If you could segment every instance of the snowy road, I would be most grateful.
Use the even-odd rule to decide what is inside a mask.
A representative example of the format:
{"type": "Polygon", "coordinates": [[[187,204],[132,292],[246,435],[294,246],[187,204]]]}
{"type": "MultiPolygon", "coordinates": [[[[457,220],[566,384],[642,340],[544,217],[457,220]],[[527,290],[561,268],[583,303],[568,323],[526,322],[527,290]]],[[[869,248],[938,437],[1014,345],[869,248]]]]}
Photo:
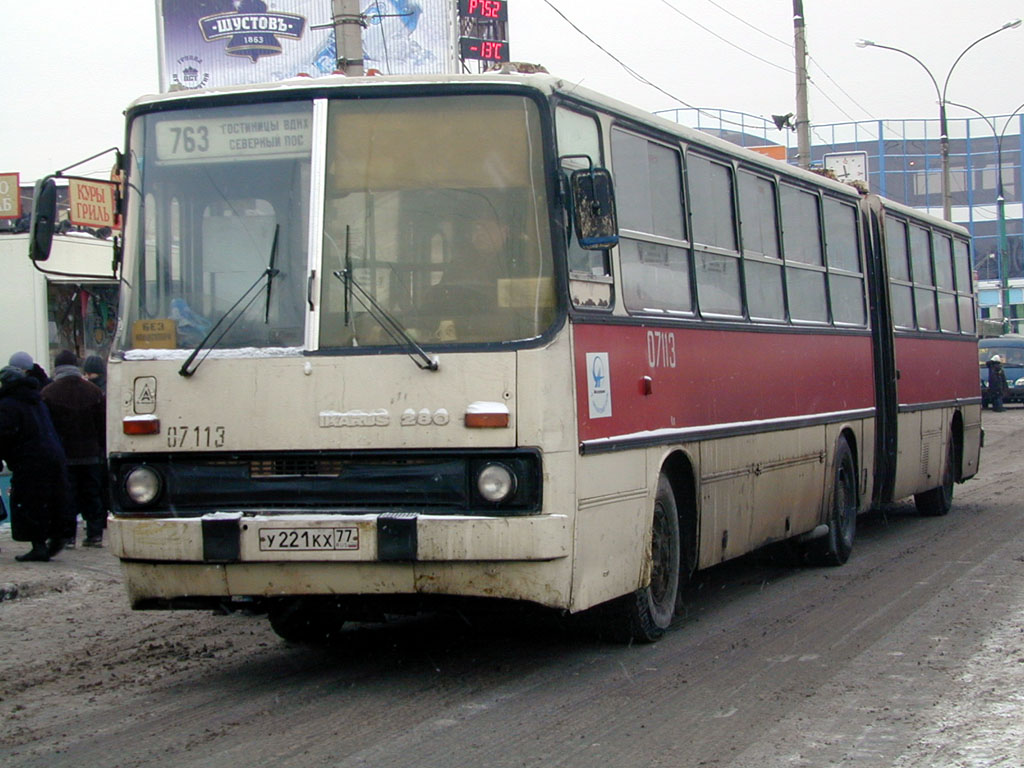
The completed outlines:
{"type": "Polygon", "coordinates": [[[8,527],[0,530],[0,589],[18,595],[0,602],[0,765],[14,767],[234,766],[416,768],[711,766],[726,768],[846,765],[944,768],[1024,765],[1024,409],[985,414],[986,443],[980,476],[956,489],[955,511],[945,518],[920,519],[908,503],[860,519],[853,558],[842,569],[796,569],[760,555],[710,570],[688,590],[689,613],[655,646],[620,647],[566,631],[538,616],[457,620],[428,617],[387,626],[355,628],[336,648],[313,650],[280,642],[262,618],[191,613],[132,613],[127,607],[116,563],[105,550],[73,550],[46,564],[16,564],[8,527]]]}

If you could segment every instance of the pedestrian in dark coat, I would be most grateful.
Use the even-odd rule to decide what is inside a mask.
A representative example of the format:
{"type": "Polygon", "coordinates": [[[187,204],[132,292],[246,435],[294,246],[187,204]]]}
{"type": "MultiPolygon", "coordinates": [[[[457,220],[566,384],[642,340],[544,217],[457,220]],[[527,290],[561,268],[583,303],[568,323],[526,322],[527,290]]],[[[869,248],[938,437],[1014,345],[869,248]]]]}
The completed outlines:
{"type": "Polygon", "coordinates": [[[1004,398],[1008,391],[1008,385],[1003,365],[1003,358],[997,354],[992,356],[987,363],[988,373],[988,388],[994,412],[1004,411],[1004,398]]]}
{"type": "Polygon", "coordinates": [[[91,355],[85,358],[82,369],[86,378],[101,389],[105,394],[106,386],[106,373],[104,359],[97,355],[91,355]]]}
{"type": "Polygon", "coordinates": [[[42,402],[37,384],[15,365],[0,369],[0,458],[11,469],[11,523],[13,540],[32,542],[32,550],[15,558],[20,561],[46,561],[62,549],[64,540],[73,533],[73,520],[67,510],[67,481],[64,452],[48,411],[42,402]]]}
{"type": "Polygon", "coordinates": [[[86,525],[85,546],[102,546],[103,531],[106,524],[106,506],[103,500],[103,480],[105,460],[105,396],[99,388],[84,378],[75,353],[64,349],[55,359],[54,382],[43,389],[41,396],[49,411],[67,458],[67,468],[70,485],[72,514],[81,516],[86,525]]]}
{"type": "Polygon", "coordinates": [[[37,363],[33,359],[27,352],[20,351],[13,354],[9,360],[9,364],[17,367],[23,370],[28,376],[36,381],[40,390],[51,382],[51,379],[46,373],[44,369],[37,363]]]}

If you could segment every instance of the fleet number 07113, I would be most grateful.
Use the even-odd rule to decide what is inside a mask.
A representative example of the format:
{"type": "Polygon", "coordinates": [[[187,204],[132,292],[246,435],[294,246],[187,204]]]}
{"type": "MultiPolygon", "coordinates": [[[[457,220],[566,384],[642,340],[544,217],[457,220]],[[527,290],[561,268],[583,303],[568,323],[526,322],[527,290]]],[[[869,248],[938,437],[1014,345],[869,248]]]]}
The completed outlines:
{"type": "Polygon", "coordinates": [[[171,448],[220,448],[224,446],[226,437],[226,428],[222,426],[210,426],[204,425],[190,426],[170,426],[167,431],[167,446],[171,448]]]}

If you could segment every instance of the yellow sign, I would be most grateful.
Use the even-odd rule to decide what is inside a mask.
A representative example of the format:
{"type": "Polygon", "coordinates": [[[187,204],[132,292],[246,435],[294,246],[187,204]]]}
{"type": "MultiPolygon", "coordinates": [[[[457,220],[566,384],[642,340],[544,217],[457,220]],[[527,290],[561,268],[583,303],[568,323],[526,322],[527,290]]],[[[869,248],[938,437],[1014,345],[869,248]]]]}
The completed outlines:
{"type": "Polygon", "coordinates": [[[0,175],[0,219],[17,219],[21,217],[19,173],[5,173],[0,175]]]}
{"type": "Polygon", "coordinates": [[[69,183],[69,218],[72,224],[86,227],[119,229],[120,225],[115,212],[115,196],[116,184],[109,182],[75,178],[70,178],[69,183]]]}
{"type": "Polygon", "coordinates": [[[176,325],[172,319],[159,318],[153,319],[137,320],[132,327],[132,343],[134,347],[142,349],[173,349],[177,347],[176,332],[176,325]]]}

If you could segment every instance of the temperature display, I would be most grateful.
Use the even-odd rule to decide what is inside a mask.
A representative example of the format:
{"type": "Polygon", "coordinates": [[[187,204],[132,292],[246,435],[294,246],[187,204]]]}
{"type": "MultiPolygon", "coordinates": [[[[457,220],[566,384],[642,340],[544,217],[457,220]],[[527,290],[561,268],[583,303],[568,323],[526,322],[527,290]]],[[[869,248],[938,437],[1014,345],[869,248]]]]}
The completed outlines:
{"type": "Polygon", "coordinates": [[[507,41],[501,41],[462,37],[460,41],[462,58],[488,61],[505,62],[510,61],[507,41]]]}
{"type": "Polygon", "coordinates": [[[461,17],[493,21],[507,21],[507,3],[503,0],[459,0],[459,12],[461,17]]]}

